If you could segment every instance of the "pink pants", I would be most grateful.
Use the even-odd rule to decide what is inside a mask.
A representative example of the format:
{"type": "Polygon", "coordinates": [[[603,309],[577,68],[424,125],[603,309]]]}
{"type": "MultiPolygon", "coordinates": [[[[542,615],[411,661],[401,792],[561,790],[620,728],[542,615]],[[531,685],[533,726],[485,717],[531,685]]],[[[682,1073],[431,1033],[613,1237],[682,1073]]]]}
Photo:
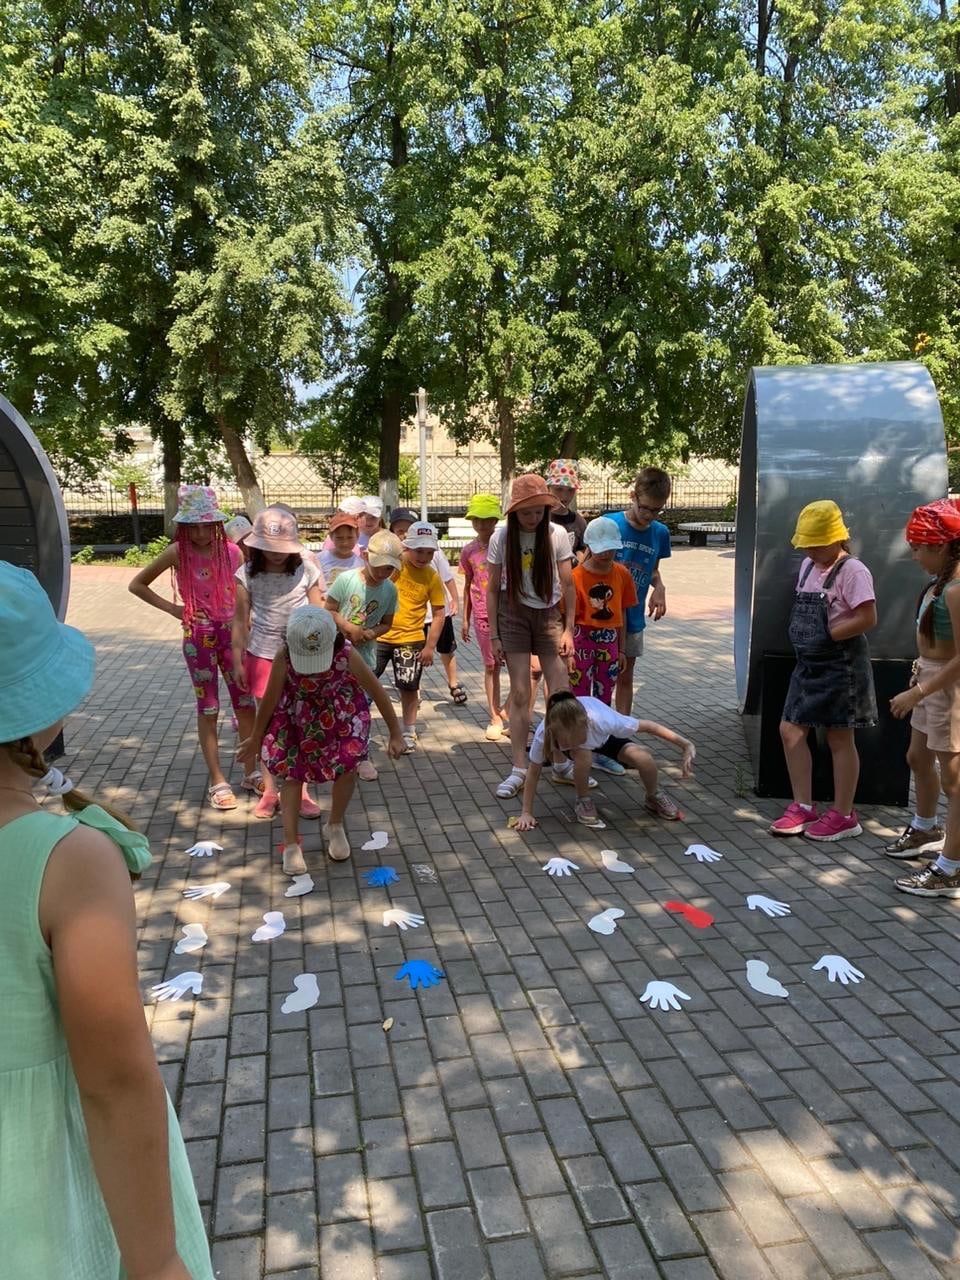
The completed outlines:
{"type": "Polygon", "coordinates": [[[608,705],[612,705],[614,688],[619,670],[619,638],[617,630],[609,628],[589,628],[578,625],[575,629],[574,642],[574,671],[570,677],[570,690],[577,696],[593,696],[608,705]]]}
{"type": "Polygon", "coordinates": [[[193,622],[183,628],[183,655],[194,686],[198,714],[215,715],[219,712],[218,668],[225,682],[234,711],[254,706],[253,696],[241,690],[234,679],[231,622],[193,622]]]}
{"type": "Polygon", "coordinates": [[[500,664],[493,658],[492,643],[490,635],[489,622],[486,618],[481,619],[474,617],[474,630],[485,670],[495,670],[500,664]]]}

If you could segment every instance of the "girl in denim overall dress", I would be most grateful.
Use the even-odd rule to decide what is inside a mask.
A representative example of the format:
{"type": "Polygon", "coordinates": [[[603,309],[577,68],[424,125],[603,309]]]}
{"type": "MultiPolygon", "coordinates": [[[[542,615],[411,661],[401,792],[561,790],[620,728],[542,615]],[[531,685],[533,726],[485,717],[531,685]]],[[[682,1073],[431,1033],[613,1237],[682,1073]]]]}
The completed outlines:
{"type": "Polygon", "coordinates": [[[868,569],[847,551],[849,534],[838,506],[824,499],[807,505],[798,518],[792,545],[805,550],[789,624],[789,637],[797,656],[789,686],[780,727],[793,798],[785,813],[770,826],[772,835],[804,835],[813,840],[834,841],[863,833],[852,804],[859,776],[859,760],[853,730],[876,725],[877,711],[866,633],[876,625],[877,617],[873,580],[868,569]],[[834,781],[834,805],[821,817],[812,799],[812,759],[807,739],[810,727],[824,728],[832,758],[834,781]]]}

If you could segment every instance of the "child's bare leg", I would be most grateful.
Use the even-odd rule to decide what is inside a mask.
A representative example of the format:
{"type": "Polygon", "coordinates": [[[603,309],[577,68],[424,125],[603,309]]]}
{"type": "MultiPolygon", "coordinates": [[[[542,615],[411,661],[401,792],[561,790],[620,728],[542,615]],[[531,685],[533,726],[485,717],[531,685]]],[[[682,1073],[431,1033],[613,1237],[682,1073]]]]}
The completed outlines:
{"type": "Polygon", "coordinates": [[[296,780],[287,780],[282,783],[281,800],[284,845],[295,845],[299,843],[298,821],[299,813],[299,806],[302,784],[296,780]]]}
{"type": "Polygon", "coordinates": [[[499,665],[495,668],[484,668],[484,686],[488,707],[490,724],[499,724],[504,716],[500,706],[500,694],[499,665]]]}
{"type": "Polygon", "coordinates": [[[654,758],[648,750],[635,743],[627,743],[619,753],[618,760],[624,767],[635,769],[638,773],[643,784],[648,798],[653,798],[657,794],[659,786],[658,771],[654,758]]]}
{"type": "Polygon", "coordinates": [[[918,817],[933,820],[936,816],[941,786],[941,781],[936,765],[937,755],[927,746],[927,735],[912,728],[910,745],[907,754],[907,763],[913,774],[916,797],[916,812],[918,817]]]}
{"type": "Polygon", "coordinates": [[[573,774],[575,793],[578,801],[589,800],[589,778],[592,761],[592,753],[585,749],[577,749],[573,754],[573,774]]]}
{"type": "Polygon", "coordinates": [[[812,759],[807,740],[809,727],[795,724],[782,720],[780,724],[780,732],[794,801],[808,808],[812,807],[812,759]]]}
{"type": "Polygon", "coordinates": [[[354,791],[356,782],[356,770],[351,770],[337,777],[332,786],[332,796],[328,822],[329,826],[342,826],[347,808],[354,791]]]}
{"type": "Polygon", "coordinates": [[[400,689],[400,695],[402,718],[402,732],[411,732],[415,731],[418,713],[418,698],[416,690],[400,689]]]}
{"type": "Polygon", "coordinates": [[[505,656],[510,682],[509,717],[512,761],[515,769],[525,770],[527,766],[526,742],[530,721],[530,687],[531,683],[530,658],[528,654],[520,653],[509,653],[505,656]]]}
{"type": "Polygon", "coordinates": [[[209,775],[210,786],[224,784],[226,780],[221,766],[217,733],[217,711],[210,713],[199,713],[197,717],[197,728],[199,744],[209,775]]]}
{"type": "Polygon", "coordinates": [[[448,688],[454,688],[458,683],[458,673],[455,653],[448,654],[440,654],[441,661],[444,668],[447,681],[448,688]]]}
{"type": "Polygon", "coordinates": [[[540,660],[536,655],[531,655],[530,662],[530,689],[528,715],[528,722],[532,719],[539,693],[543,674],[540,660]]]}
{"type": "Polygon", "coordinates": [[[825,731],[832,758],[834,785],[834,808],[845,817],[852,813],[860,766],[859,756],[856,748],[853,729],[841,728],[832,728],[825,731]]]}
{"type": "Polygon", "coordinates": [[[636,658],[632,656],[623,655],[615,686],[615,710],[622,715],[630,715],[632,711],[634,682],[634,674],[636,658]]]}

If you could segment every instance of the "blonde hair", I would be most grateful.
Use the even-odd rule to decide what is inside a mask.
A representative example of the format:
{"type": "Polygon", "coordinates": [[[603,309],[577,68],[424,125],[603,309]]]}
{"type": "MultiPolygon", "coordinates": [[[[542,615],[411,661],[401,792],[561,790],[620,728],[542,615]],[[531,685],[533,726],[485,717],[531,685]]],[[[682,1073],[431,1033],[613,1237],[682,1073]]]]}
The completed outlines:
{"type": "MultiPolygon", "coordinates": [[[[0,747],[5,749],[14,763],[32,778],[39,779],[45,776],[48,771],[48,766],[41,751],[32,738],[28,736],[13,742],[0,743],[0,747]]],[[[139,830],[126,813],[103,801],[95,799],[79,789],[75,787],[59,796],[68,812],[78,813],[92,804],[96,804],[123,826],[132,831],[139,830]]],[[[140,879],[139,873],[131,873],[131,879],[140,879]]]]}
{"type": "Polygon", "coordinates": [[[556,735],[561,732],[565,736],[577,730],[581,730],[587,728],[587,713],[577,697],[568,691],[559,691],[548,698],[544,726],[545,731],[544,744],[545,759],[552,759],[555,752],[561,749],[556,746],[556,735]]]}

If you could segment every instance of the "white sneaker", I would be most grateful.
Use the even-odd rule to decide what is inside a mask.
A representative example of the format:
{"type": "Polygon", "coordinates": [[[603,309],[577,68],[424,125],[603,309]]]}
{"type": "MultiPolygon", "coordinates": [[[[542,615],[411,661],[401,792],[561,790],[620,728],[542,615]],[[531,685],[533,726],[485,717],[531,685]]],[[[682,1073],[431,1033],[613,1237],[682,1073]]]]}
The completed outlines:
{"type": "Polygon", "coordinates": [[[351,848],[343,825],[325,825],[321,831],[327,843],[327,851],[330,858],[336,861],[341,861],[351,858],[351,848]]]}
{"type": "Polygon", "coordinates": [[[283,846],[282,853],[282,866],[284,873],[294,876],[306,874],[307,870],[302,849],[299,844],[292,844],[283,846]]]}

